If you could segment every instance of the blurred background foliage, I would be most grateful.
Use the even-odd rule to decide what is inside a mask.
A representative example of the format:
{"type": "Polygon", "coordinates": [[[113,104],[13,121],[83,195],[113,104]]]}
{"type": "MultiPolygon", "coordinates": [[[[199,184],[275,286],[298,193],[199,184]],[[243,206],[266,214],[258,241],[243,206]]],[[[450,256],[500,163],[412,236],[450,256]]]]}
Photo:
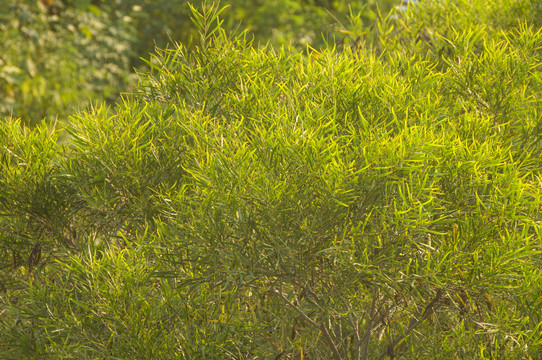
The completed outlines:
{"type": "Polygon", "coordinates": [[[36,124],[46,117],[48,121],[65,118],[68,112],[87,105],[90,100],[115,101],[120,91],[127,91],[134,82],[129,71],[130,60],[135,54],[132,48],[136,33],[132,24],[127,17],[115,18],[115,12],[111,12],[106,6],[98,7],[88,2],[63,2],[50,0],[36,1],[14,1],[0,6],[0,116],[21,117],[26,124],[36,124]]]}
{"type": "MultiPolygon", "coordinates": [[[[28,125],[35,125],[45,118],[49,122],[65,119],[69,114],[86,107],[93,101],[105,101],[112,105],[123,92],[130,92],[138,82],[134,70],[144,65],[142,58],[148,58],[156,47],[163,48],[172,43],[189,44],[196,32],[190,20],[188,0],[113,0],[0,0],[0,118],[11,117],[20,118],[28,125]]],[[[230,6],[224,17],[226,29],[246,29],[256,44],[263,46],[269,43],[274,46],[290,45],[301,50],[311,46],[319,49],[327,44],[332,46],[346,36],[345,31],[349,24],[349,14],[356,14],[358,31],[373,24],[378,12],[386,13],[399,2],[395,0],[336,1],[330,0],[229,0],[221,3],[230,6]]],[[[195,0],[192,5],[199,7],[202,2],[195,0]]]]}

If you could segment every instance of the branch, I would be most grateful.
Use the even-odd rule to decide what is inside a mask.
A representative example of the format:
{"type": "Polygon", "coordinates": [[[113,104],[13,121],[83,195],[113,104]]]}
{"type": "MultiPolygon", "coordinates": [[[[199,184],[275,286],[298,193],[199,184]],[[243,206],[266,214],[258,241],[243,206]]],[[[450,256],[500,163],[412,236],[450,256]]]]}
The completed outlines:
{"type": "Polygon", "coordinates": [[[409,326],[405,333],[400,336],[391,342],[388,346],[385,352],[382,353],[378,360],[382,359],[388,355],[392,354],[396,346],[400,343],[420,324],[430,317],[434,310],[435,305],[439,302],[442,297],[443,291],[438,288],[435,298],[426,306],[422,315],[418,320],[417,317],[419,314],[414,315],[410,322],[409,326]]]}
{"type": "Polygon", "coordinates": [[[334,342],[326,328],[324,323],[319,325],[294,304],[282,293],[271,287],[270,292],[280,297],[293,309],[315,328],[319,328],[322,332],[326,341],[331,348],[335,360],[343,360],[334,342]]]}
{"type": "MultiPolygon", "coordinates": [[[[363,360],[367,360],[368,356],[368,351],[373,323],[375,315],[377,293],[376,289],[373,289],[373,297],[370,309],[370,313],[365,336],[365,343],[363,351],[363,360]]],[[[357,345],[356,354],[356,359],[358,360],[360,359],[360,355],[361,339],[357,345]]]]}
{"type": "Polygon", "coordinates": [[[353,311],[349,305],[349,307],[350,316],[349,320],[353,328],[354,335],[355,339],[355,352],[356,350],[355,356],[355,360],[360,360],[360,348],[362,341],[359,334],[359,317],[352,315],[353,311]],[[351,317],[353,316],[354,318],[351,317]]]}

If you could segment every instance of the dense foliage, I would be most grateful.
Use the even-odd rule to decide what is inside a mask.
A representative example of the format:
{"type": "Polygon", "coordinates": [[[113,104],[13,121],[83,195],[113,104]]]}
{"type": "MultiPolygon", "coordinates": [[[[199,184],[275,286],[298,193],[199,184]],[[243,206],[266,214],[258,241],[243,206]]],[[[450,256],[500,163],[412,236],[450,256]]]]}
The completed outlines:
{"type": "Polygon", "coordinates": [[[42,125],[29,129],[16,120],[7,120],[0,128],[0,354],[1,358],[365,359],[539,359],[542,353],[542,226],[542,140],[541,95],[542,7],[537,1],[455,1],[429,0],[382,18],[364,33],[363,15],[354,15],[344,33],[349,38],[332,48],[299,52],[286,47],[257,47],[245,33],[232,33],[221,28],[222,7],[191,8],[197,35],[194,45],[161,49],[149,59],[137,91],[122,98],[113,109],[99,105],[73,116],[61,131],[42,125]]]}
{"type": "MultiPolygon", "coordinates": [[[[186,0],[117,0],[113,1],[95,0],[1,0],[0,8],[0,117],[20,118],[27,124],[34,125],[45,119],[49,122],[64,121],[71,112],[83,109],[92,102],[106,100],[110,105],[119,100],[119,94],[132,91],[137,81],[134,70],[140,67],[156,47],[165,48],[173,42],[188,44],[197,33],[190,19],[190,9],[186,0]]],[[[358,1],[350,6],[341,1],[260,0],[256,1],[233,0],[228,3],[231,7],[223,27],[233,29],[240,26],[247,28],[251,37],[264,46],[268,42],[276,46],[290,44],[304,50],[307,44],[317,47],[340,40],[349,14],[361,12],[363,21],[359,24],[367,27],[373,24],[378,5],[372,0],[361,6],[358,1]]],[[[387,11],[396,0],[379,1],[380,9],[387,11]]],[[[203,1],[195,1],[196,6],[203,1]]]]}

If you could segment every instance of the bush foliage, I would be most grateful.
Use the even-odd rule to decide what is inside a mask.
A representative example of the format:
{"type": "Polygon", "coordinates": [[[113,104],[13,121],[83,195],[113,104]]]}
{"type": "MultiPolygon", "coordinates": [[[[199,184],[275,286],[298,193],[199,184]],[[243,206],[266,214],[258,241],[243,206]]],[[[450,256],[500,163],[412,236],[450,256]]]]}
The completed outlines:
{"type": "MultiPolygon", "coordinates": [[[[0,117],[21,118],[25,124],[34,125],[45,119],[49,122],[64,121],[71,112],[83,109],[93,102],[106,100],[110,105],[119,100],[119,93],[132,91],[136,83],[134,68],[139,68],[157,46],[164,49],[171,41],[189,44],[197,32],[190,19],[190,9],[186,0],[117,0],[113,1],[95,0],[17,0],[0,6],[0,111],[0,117]]],[[[227,28],[246,27],[254,39],[263,45],[269,43],[274,45],[291,44],[302,50],[308,43],[315,47],[338,41],[350,12],[360,12],[361,25],[368,26],[374,22],[375,1],[370,1],[362,6],[354,4],[350,7],[339,1],[332,1],[262,0],[257,1],[231,0],[231,7],[223,27],[227,28]]],[[[395,0],[379,1],[381,9],[389,9],[395,0]]]]}
{"type": "Polygon", "coordinates": [[[192,19],[199,36],[191,49],[180,44],[160,50],[148,60],[137,92],[123,97],[113,109],[99,105],[72,117],[62,130],[42,125],[30,130],[14,119],[5,122],[0,129],[0,314],[0,354],[2,358],[354,359],[538,359],[542,352],[541,248],[542,140],[540,57],[542,48],[541,7],[536,1],[427,1],[382,18],[364,34],[360,17],[352,16],[345,41],[327,50],[255,47],[247,35],[224,31],[220,6],[192,7],[192,19]]]}

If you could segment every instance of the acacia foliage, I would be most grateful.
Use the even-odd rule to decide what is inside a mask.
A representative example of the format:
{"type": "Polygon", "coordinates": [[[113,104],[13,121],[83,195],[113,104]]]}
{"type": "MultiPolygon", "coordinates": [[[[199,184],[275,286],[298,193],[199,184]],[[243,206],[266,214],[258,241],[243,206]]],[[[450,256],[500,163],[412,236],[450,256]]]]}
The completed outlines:
{"type": "Polygon", "coordinates": [[[540,288],[541,228],[540,56],[542,33],[529,13],[540,9],[528,1],[516,21],[483,22],[487,14],[513,13],[501,3],[474,2],[473,9],[486,12],[479,22],[459,28],[461,11],[434,22],[425,18],[441,5],[455,12],[452,3],[428,1],[397,16],[380,19],[374,38],[365,38],[336,50],[293,52],[286,48],[255,49],[242,35],[231,35],[220,27],[220,8],[193,9],[193,20],[199,32],[198,48],[166,48],[150,59],[138,93],[127,97],[111,112],[103,106],[73,117],[65,129],[70,136],[62,143],[43,126],[30,132],[15,121],[2,126],[0,188],[2,287],[0,352],[5,358],[36,357],[204,358],[419,359],[537,359],[542,345],[540,288]],[[39,242],[43,259],[30,270],[26,263],[39,242]],[[411,30],[422,22],[417,40],[411,30]]]}
{"type": "MultiPolygon", "coordinates": [[[[71,112],[83,109],[94,101],[107,101],[110,105],[118,101],[120,92],[130,92],[137,83],[133,68],[139,68],[156,47],[165,48],[170,42],[179,42],[188,45],[197,33],[190,19],[190,9],[186,0],[149,0],[145,1],[125,0],[106,1],[100,0],[28,0],[8,1],[2,0],[0,7],[0,117],[21,118],[26,125],[38,124],[42,119],[52,122],[65,120],[71,112]]],[[[231,7],[223,28],[245,27],[255,39],[263,45],[269,42],[275,46],[290,43],[302,49],[309,43],[316,47],[325,46],[326,41],[332,44],[338,39],[349,12],[361,12],[362,23],[367,26],[373,22],[376,5],[373,1],[362,6],[356,2],[351,8],[343,1],[324,1],[264,0],[254,1],[232,0],[228,2],[231,7]]],[[[379,1],[382,8],[387,10],[391,6],[388,1],[379,1]]],[[[204,1],[194,1],[196,7],[204,1]]]]}

